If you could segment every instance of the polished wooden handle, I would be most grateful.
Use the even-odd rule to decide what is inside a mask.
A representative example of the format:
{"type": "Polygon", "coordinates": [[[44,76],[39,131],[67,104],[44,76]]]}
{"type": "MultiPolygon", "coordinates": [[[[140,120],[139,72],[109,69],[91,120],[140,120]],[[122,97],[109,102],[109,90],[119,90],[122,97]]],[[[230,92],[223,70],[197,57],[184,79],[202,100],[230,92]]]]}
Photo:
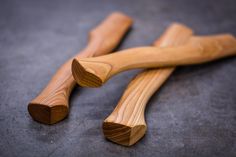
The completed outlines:
{"type": "MultiPolygon", "coordinates": [[[[127,146],[131,146],[143,137],[146,131],[147,127],[144,114],[145,108],[147,103],[149,99],[153,94],[165,81],[171,74],[174,71],[175,67],[168,68],[161,68],[157,69],[147,70],[137,75],[129,84],[118,104],[112,113],[104,120],[103,125],[103,132],[105,137],[110,140],[116,143],[127,146]]],[[[158,41],[154,42],[154,46],[159,47],[173,46],[182,45],[189,39],[192,34],[192,30],[184,25],[178,24],[172,24],[166,31],[158,41]]]]}
{"type": "Polygon", "coordinates": [[[137,68],[148,68],[167,67],[181,65],[199,64],[215,60],[221,58],[229,56],[236,55],[236,39],[232,35],[228,34],[221,34],[223,35],[218,35],[203,37],[192,37],[189,42],[181,46],[175,46],[165,48],[149,47],[145,47],[133,48],[121,51],[121,52],[94,58],[76,59],[73,60],[72,69],[72,73],[74,77],[78,84],[85,87],[98,87],[105,83],[109,78],[118,73],[124,71],[137,68]]]}
{"type": "MultiPolygon", "coordinates": [[[[30,102],[28,106],[28,110],[33,119],[40,122],[47,124],[52,124],[58,122],[66,117],[68,113],[69,108],[68,101],[70,94],[76,83],[72,77],[71,68],[72,58],[63,65],[59,69],[45,88],[37,97],[30,102]]],[[[78,59],[81,58],[104,55],[112,51],[120,42],[124,35],[128,30],[132,24],[131,18],[123,14],[118,12],[114,12],[104,20],[101,24],[91,31],[89,35],[89,39],[87,47],[74,57],[78,59]]]]}

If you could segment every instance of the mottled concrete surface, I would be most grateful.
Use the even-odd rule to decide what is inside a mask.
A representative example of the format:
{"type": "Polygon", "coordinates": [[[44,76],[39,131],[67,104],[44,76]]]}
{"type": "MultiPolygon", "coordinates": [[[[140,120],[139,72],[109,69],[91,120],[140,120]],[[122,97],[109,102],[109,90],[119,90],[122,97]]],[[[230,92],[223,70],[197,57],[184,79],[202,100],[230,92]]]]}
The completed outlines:
{"type": "Polygon", "coordinates": [[[154,95],[150,101],[146,113],[146,117],[148,125],[147,135],[138,143],[131,147],[124,147],[110,142],[104,139],[101,127],[102,121],[113,110],[129,81],[138,71],[131,71],[120,74],[112,79],[101,88],[97,89],[86,89],[76,88],[71,99],[71,108],[69,117],[56,125],[51,126],[40,124],[32,120],[27,111],[27,103],[40,92],[60,65],[86,45],[88,31],[95,26],[107,15],[113,11],[122,11],[134,18],[135,22],[133,28],[119,49],[150,44],[160,35],[169,24],[175,21],[182,22],[194,29],[197,34],[207,34],[229,32],[236,35],[236,0],[209,1],[179,0],[172,1],[162,0],[149,0],[123,1],[119,0],[85,1],[58,0],[53,1],[35,0],[24,1],[20,0],[0,0],[0,7],[0,125],[0,156],[2,157],[83,156],[158,156],[163,157],[184,156],[188,157],[193,156],[214,156],[225,157],[236,156],[236,58],[230,58],[199,66],[183,67],[177,69],[161,90],[154,95]]]}

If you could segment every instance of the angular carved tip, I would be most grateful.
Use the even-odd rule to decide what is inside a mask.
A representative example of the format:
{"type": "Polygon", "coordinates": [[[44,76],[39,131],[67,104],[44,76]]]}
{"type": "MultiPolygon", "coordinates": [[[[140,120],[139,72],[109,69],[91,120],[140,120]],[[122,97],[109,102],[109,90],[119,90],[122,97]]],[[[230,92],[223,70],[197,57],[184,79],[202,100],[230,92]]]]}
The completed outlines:
{"type": "Polygon", "coordinates": [[[77,59],[74,59],[72,63],[72,73],[74,78],[80,86],[85,87],[99,87],[103,84],[101,79],[94,74],[90,72],[89,72],[81,65],[77,59]]]}
{"type": "Polygon", "coordinates": [[[102,86],[106,77],[111,69],[110,65],[104,64],[106,63],[101,63],[85,61],[78,61],[77,59],[73,59],[72,64],[72,74],[74,78],[79,85],[83,87],[98,87],[102,86]]]}
{"type": "Polygon", "coordinates": [[[121,145],[128,146],[130,146],[134,144],[143,137],[146,131],[146,125],[138,125],[132,126],[132,127],[117,123],[111,122],[104,122],[103,125],[103,132],[105,137],[111,141],[121,145]]]}
{"type": "Polygon", "coordinates": [[[69,109],[68,108],[68,107],[64,105],[50,106],[52,107],[45,105],[32,102],[28,104],[28,110],[32,118],[37,121],[46,124],[54,124],[60,121],[65,118],[68,114],[69,109]]]}

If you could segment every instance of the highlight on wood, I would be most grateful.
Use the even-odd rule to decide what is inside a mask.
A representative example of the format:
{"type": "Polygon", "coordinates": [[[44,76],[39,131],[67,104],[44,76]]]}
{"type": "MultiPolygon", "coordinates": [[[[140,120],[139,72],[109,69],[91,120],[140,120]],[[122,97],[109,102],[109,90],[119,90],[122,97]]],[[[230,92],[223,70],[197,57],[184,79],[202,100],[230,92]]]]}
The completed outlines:
{"type": "Polygon", "coordinates": [[[141,68],[146,69],[141,72],[130,82],[117,105],[113,111],[103,122],[102,128],[105,137],[109,140],[118,144],[126,146],[130,146],[136,143],[145,135],[147,128],[147,124],[145,118],[145,109],[150,98],[164,83],[176,68],[176,66],[184,66],[201,64],[236,55],[236,38],[230,34],[220,34],[205,36],[201,36],[193,35],[193,30],[185,25],[177,23],[172,24],[163,34],[160,38],[156,40],[152,46],[139,47],[135,47],[123,50],[110,54],[119,44],[132,25],[133,21],[129,16],[119,12],[113,12],[100,24],[89,32],[89,39],[86,47],[80,52],[66,62],[61,66],[41,93],[28,104],[28,110],[32,118],[37,121],[46,124],[54,124],[64,119],[69,114],[69,97],[76,83],[83,87],[100,87],[116,74],[133,69],[141,68]]]}

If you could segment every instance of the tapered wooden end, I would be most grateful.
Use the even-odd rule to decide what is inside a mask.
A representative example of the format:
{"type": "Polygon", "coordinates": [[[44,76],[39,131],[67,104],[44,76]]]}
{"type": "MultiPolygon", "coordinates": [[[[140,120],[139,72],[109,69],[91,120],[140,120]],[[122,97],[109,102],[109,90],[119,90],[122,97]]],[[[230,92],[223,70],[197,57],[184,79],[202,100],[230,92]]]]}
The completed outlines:
{"type": "Polygon", "coordinates": [[[99,76],[99,72],[94,70],[90,65],[94,66],[93,64],[97,64],[95,66],[95,68],[97,68],[96,66],[99,66],[99,63],[92,63],[88,62],[88,64],[84,63],[82,66],[79,60],[75,59],[74,59],[72,63],[72,74],[74,78],[79,85],[83,87],[93,87],[93,88],[102,86],[103,85],[103,81],[102,80],[99,76]],[[86,65],[86,68],[83,66],[86,65]]]}
{"type": "Polygon", "coordinates": [[[31,102],[28,106],[28,110],[33,119],[39,122],[46,124],[54,124],[60,121],[65,118],[68,114],[69,109],[68,108],[67,106],[63,105],[51,106],[51,107],[46,105],[34,103],[31,102]]]}
{"type": "Polygon", "coordinates": [[[118,144],[126,146],[130,146],[136,143],[137,141],[143,137],[146,131],[146,125],[140,125],[132,126],[132,127],[117,123],[111,122],[104,122],[103,125],[103,132],[105,137],[109,140],[118,144]]]}

